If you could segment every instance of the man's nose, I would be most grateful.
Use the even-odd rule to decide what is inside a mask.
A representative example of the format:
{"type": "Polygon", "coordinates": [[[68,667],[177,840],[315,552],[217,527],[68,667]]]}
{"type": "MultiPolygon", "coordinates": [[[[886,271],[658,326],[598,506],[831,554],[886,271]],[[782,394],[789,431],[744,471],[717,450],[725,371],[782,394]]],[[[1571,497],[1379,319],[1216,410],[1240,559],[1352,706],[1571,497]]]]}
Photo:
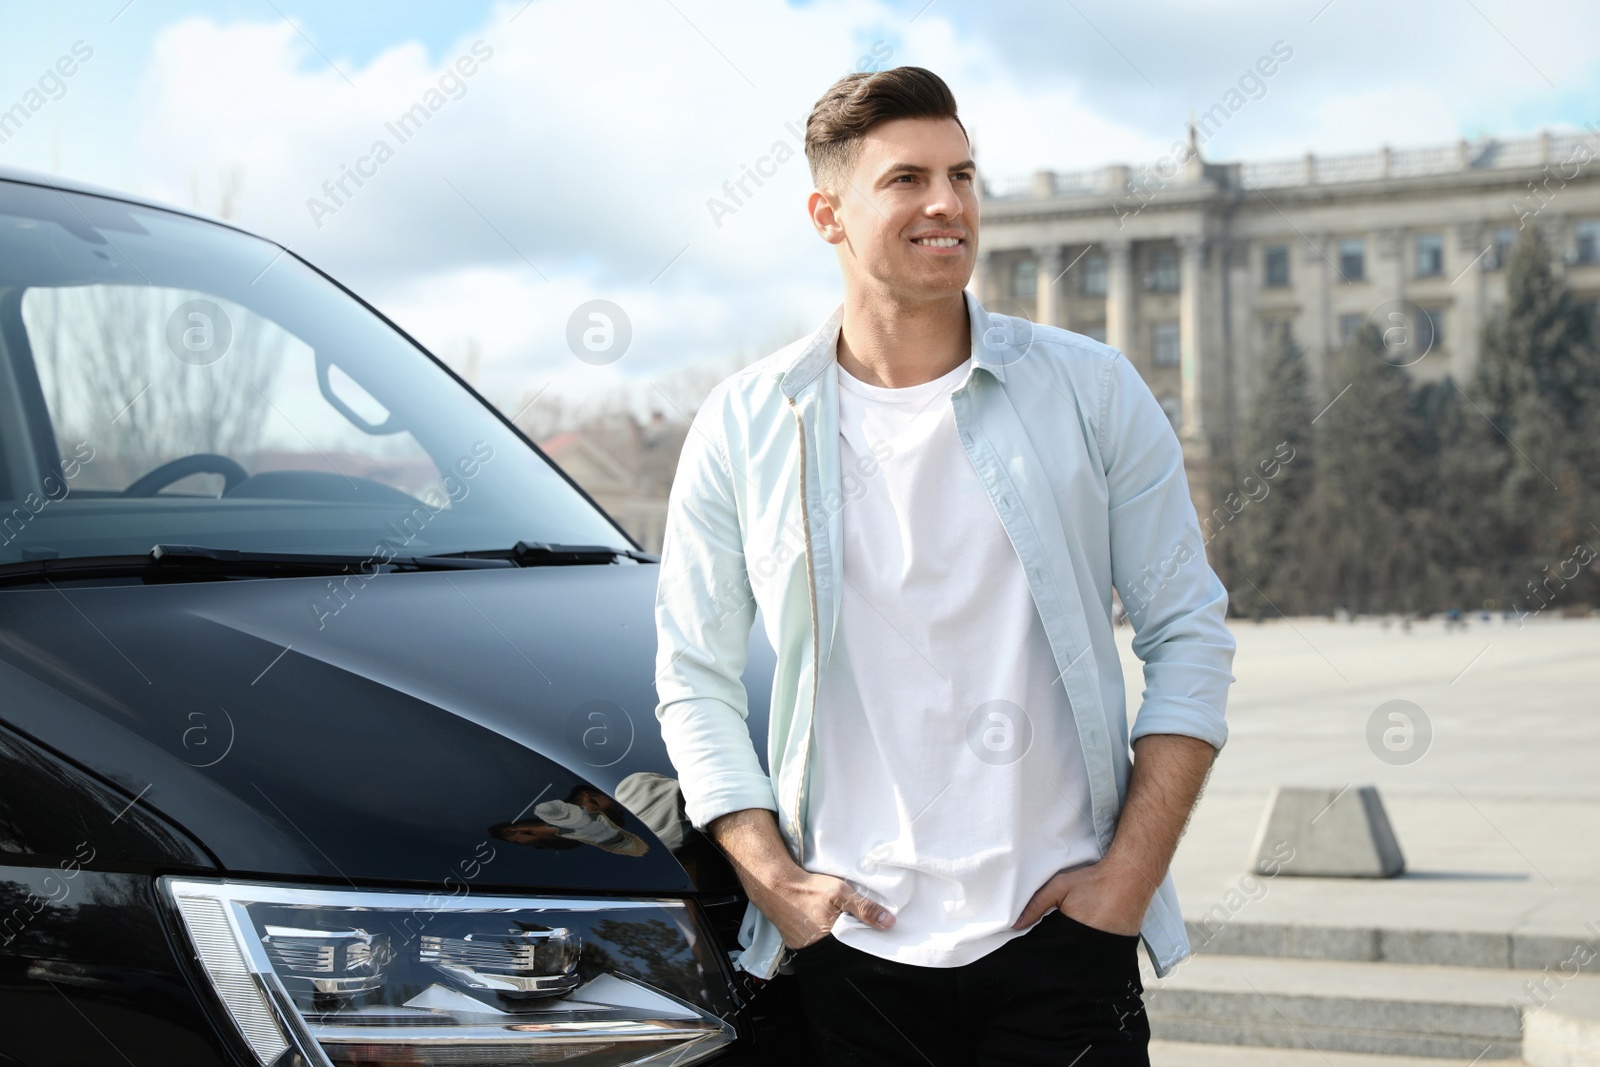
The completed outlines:
{"type": "Polygon", "coordinates": [[[925,209],[926,213],[951,218],[961,215],[963,211],[960,196],[953,183],[949,178],[935,179],[932,185],[933,194],[925,209]]]}

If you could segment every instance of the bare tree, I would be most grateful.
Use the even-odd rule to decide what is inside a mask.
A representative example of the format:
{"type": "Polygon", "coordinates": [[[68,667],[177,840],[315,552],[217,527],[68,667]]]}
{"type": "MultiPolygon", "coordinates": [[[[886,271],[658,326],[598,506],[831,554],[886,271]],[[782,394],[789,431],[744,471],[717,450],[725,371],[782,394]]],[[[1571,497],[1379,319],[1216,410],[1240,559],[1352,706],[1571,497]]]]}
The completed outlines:
{"type": "Polygon", "coordinates": [[[283,329],[233,304],[221,309],[226,321],[181,327],[212,330],[215,343],[227,336],[227,347],[212,361],[180,359],[168,343],[168,320],[199,293],[149,287],[98,285],[34,291],[24,307],[42,381],[50,400],[57,439],[66,451],[77,441],[88,441],[96,449],[93,484],[119,487],[167,460],[199,452],[214,452],[238,458],[259,450],[268,409],[261,396],[269,393],[292,338],[283,329]]]}

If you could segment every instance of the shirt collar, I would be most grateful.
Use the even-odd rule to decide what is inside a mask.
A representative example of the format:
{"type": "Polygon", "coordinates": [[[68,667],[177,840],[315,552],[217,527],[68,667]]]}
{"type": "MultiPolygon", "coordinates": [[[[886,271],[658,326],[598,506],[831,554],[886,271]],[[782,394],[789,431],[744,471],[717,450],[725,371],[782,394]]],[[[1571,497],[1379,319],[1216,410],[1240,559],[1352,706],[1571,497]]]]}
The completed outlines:
{"type": "MultiPolygon", "coordinates": [[[[971,290],[963,289],[970,330],[970,351],[974,369],[981,367],[1003,382],[1005,365],[1016,360],[1019,331],[1031,332],[1031,323],[998,315],[990,317],[971,290]]],[[[837,342],[841,331],[844,306],[842,302],[784,368],[781,388],[785,395],[792,397],[826,367],[836,360],[837,342]]]]}

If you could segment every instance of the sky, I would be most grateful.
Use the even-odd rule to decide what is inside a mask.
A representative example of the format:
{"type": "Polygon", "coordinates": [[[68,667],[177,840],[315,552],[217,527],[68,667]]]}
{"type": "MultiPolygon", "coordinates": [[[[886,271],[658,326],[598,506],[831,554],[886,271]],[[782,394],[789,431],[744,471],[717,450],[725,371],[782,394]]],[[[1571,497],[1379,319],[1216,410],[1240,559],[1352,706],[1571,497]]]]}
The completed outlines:
{"type": "Polygon", "coordinates": [[[625,388],[658,407],[670,402],[646,384],[696,362],[747,363],[816,328],[843,297],[836,256],[804,214],[810,181],[800,138],[808,110],[833,80],[851,70],[923,65],[951,84],[985,179],[999,184],[1034,172],[1156,162],[1183,134],[1187,118],[1224,98],[1264,55],[1279,58],[1273,76],[1245,84],[1245,103],[1202,147],[1210,161],[1361,151],[1600,126],[1600,5],[1586,0],[991,0],[795,0],[429,0],[88,0],[0,3],[0,112],[42,90],[47,102],[0,146],[0,164],[62,175],[218,213],[228,190],[242,226],[282,242],[362,295],[459,370],[474,348],[473,382],[508,412],[536,393],[578,401],[625,388]],[[594,299],[620,306],[633,330],[627,352],[609,364],[577,359],[567,341],[573,312],[594,299]],[[730,211],[725,188],[764,156],[784,160],[730,211]],[[432,107],[425,123],[397,124],[418,103],[432,107]]]}

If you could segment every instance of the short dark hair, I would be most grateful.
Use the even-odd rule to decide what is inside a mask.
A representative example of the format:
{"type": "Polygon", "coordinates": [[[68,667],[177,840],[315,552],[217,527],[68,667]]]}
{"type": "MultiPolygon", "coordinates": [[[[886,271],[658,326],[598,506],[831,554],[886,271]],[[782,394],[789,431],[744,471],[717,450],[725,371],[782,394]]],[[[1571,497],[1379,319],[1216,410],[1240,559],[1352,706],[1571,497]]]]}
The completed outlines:
{"type": "Polygon", "coordinates": [[[957,105],[953,94],[941,77],[922,67],[902,66],[879,72],[846,74],[833,84],[815,104],[806,122],[805,150],[816,188],[838,190],[858,160],[864,135],[878,123],[900,118],[952,118],[967,133],[957,114],[957,105]]]}

